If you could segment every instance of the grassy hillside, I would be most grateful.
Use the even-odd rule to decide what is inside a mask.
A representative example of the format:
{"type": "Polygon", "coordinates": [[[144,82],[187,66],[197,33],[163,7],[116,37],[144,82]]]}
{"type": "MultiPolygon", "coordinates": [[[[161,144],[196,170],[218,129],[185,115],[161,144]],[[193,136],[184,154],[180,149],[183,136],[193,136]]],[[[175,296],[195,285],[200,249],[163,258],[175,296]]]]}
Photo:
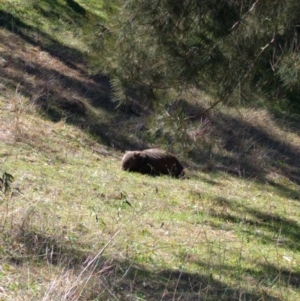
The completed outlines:
{"type": "MultiPolygon", "coordinates": [[[[110,84],[106,76],[90,76],[87,55],[93,51],[93,42],[87,38],[88,19],[94,24],[100,22],[98,34],[103,26],[108,26],[110,16],[115,10],[112,1],[3,1],[0,5],[0,146],[1,177],[5,171],[15,177],[8,191],[2,187],[0,198],[0,300],[249,300],[300,300],[300,256],[299,131],[297,115],[287,116],[280,112],[276,116],[265,109],[242,108],[238,111],[222,107],[210,114],[207,134],[214,151],[208,161],[204,151],[182,158],[184,163],[189,166],[189,177],[179,180],[166,177],[151,177],[120,171],[120,164],[123,151],[129,148],[142,148],[150,143],[139,133],[144,124],[144,118],[115,110],[110,98],[110,84]]],[[[201,144],[202,131],[195,131],[190,134],[201,144]]]]}

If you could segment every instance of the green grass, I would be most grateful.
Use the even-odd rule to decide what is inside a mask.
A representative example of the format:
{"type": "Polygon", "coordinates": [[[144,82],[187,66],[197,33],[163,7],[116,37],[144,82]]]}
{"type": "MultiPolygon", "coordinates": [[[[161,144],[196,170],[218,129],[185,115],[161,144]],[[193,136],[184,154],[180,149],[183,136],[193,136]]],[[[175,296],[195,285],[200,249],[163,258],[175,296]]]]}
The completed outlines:
{"type": "MultiPolygon", "coordinates": [[[[78,71],[76,67],[85,68],[84,60],[76,61],[76,54],[90,51],[79,29],[87,16],[66,9],[66,1],[5,1],[0,8],[18,18],[20,31],[12,31],[8,25],[0,29],[3,42],[0,46],[0,56],[10,63],[0,66],[1,84],[0,105],[0,170],[15,176],[10,192],[0,194],[0,300],[242,300],[300,300],[300,254],[299,247],[300,219],[299,186],[288,173],[280,172],[293,166],[274,157],[272,164],[278,166],[260,178],[239,176],[221,169],[203,173],[197,164],[192,164],[187,178],[179,180],[167,177],[152,177],[121,171],[122,149],[137,142],[137,126],[143,120],[116,112],[106,103],[107,91],[101,86],[103,82],[92,82],[85,71],[78,71]],[[71,101],[74,97],[81,100],[88,110],[85,115],[66,113],[59,106],[61,100],[71,101]],[[29,38],[37,29],[43,38],[38,46],[29,38]],[[9,51],[12,40],[18,46],[10,56],[9,51]],[[70,60],[64,59],[65,53],[71,57],[75,66],[69,66],[70,60]],[[39,72],[28,72],[33,65],[39,72]],[[90,97],[86,96],[86,90],[93,91],[90,97]],[[51,114],[52,109],[57,114],[55,119],[51,114]],[[47,48],[49,40],[54,47],[47,48]],[[78,84],[89,89],[79,89],[78,84]],[[46,111],[42,105],[49,103],[46,111]],[[33,101],[39,97],[41,103],[33,101]],[[75,24],[70,20],[76,18],[75,24]]],[[[247,109],[238,113],[253,117],[256,127],[263,126],[272,138],[281,137],[296,148],[299,142],[298,133],[277,123],[263,110],[247,109]]],[[[105,16],[101,14],[101,6],[94,1],[78,1],[86,11],[91,9],[105,21],[105,16]]],[[[228,110],[228,114],[233,118],[235,113],[228,110]]],[[[265,155],[264,148],[258,155],[265,155]]]]}
{"type": "Polygon", "coordinates": [[[49,34],[53,38],[59,40],[57,41],[65,42],[68,34],[74,39],[74,45],[78,46],[82,45],[76,38],[76,34],[80,37],[81,32],[79,29],[86,22],[86,18],[98,17],[104,21],[108,19],[109,12],[114,11],[115,1],[110,1],[110,4],[106,1],[78,1],[78,2],[71,0],[52,0],[54,1],[44,0],[39,1],[31,0],[24,1],[22,0],[14,0],[12,1],[5,1],[1,4],[1,8],[11,14],[23,21],[26,25],[31,26],[37,30],[49,34]]]}
{"type": "MultiPolygon", "coordinates": [[[[182,292],[186,294],[190,291],[185,279],[201,279],[203,287],[199,294],[207,293],[206,300],[214,300],[213,296],[231,299],[235,291],[246,295],[239,300],[249,300],[250,296],[263,297],[272,301],[271,296],[284,300],[295,300],[299,293],[297,282],[299,272],[299,201],[285,196],[280,196],[274,187],[232,177],[226,174],[196,174],[202,179],[194,178],[179,180],[164,177],[156,178],[120,171],[121,154],[111,149],[104,155],[92,151],[95,143],[79,130],[64,123],[53,124],[32,115],[35,127],[28,129],[40,135],[38,128],[47,128],[51,133],[47,139],[47,147],[40,147],[38,136],[31,146],[25,143],[1,144],[2,169],[14,175],[13,196],[6,199],[1,204],[2,226],[4,230],[2,246],[2,275],[12,280],[3,284],[8,299],[17,296],[24,290],[31,296],[33,290],[41,299],[48,281],[37,282],[34,275],[47,275],[49,280],[64,275],[66,266],[71,265],[80,273],[80,262],[98,252],[108,243],[107,247],[99,259],[101,272],[101,262],[110,262],[115,270],[113,275],[114,281],[135,283],[136,293],[142,291],[146,300],[151,298],[153,292],[138,284],[144,276],[127,275],[126,269],[148,273],[144,281],[150,285],[175,289],[173,281],[163,277],[167,272],[176,275],[179,285],[178,292],[172,292],[178,297],[182,292]],[[59,259],[52,259],[51,247],[55,246],[54,253],[59,259]],[[111,240],[112,236],[120,230],[119,234],[111,240]],[[12,247],[6,249],[5,242],[12,247]],[[20,273],[11,273],[19,269],[20,273]],[[24,279],[19,279],[24,272],[24,279]]],[[[156,297],[164,291],[158,289],[156,297]]]]}

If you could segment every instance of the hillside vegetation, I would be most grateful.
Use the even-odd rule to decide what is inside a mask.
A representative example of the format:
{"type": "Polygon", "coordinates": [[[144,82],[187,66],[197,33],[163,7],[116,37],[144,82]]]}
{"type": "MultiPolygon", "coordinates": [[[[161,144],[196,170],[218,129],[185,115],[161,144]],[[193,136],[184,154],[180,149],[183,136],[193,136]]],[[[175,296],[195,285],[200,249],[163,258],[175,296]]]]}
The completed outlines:
{"type": "Polygon", "coordinates": [[[96,73],[105,59],[100,52],[96,67],[95,59],[103,31],[114,30],[112,21],[121,4],[116,1],[43,0],[35,1],[8,0],[0,2],[0,158],[1,162],[0,227],[0,300],[84,300],[187,300],[292,301],[300,299],[300,205],[299,116],[296,110],[287,109],[280,105],[271,109],[264,105],[232,107],[222,104],[200,115],[216,100],[194,87],[183,93],[181,99],[169,106],[163,106],[167,116],[195,116],[188,125],[180,124],[174,129],[174,122],[152,116],[151,108],[139,103],[118,106],[113,100],[109,73],[96,73]],[[169,148],[176,152],[187,169],[187,177],[178,180],[167,176],[154,177],[121,171],[121,159],[125,149],[140,149],[151,146],[169,148]],[[170,144],[167,137],[175,131],[178,135],[176,142],[170,144]],[[165,135],[152,134],[160,125],[165,135]]]}

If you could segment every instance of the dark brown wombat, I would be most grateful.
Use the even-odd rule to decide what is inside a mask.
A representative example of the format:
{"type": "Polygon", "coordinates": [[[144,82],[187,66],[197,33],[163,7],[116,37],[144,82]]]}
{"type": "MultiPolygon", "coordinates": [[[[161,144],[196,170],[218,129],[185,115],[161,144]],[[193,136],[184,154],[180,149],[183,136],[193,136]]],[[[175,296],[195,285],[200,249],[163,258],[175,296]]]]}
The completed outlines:
{"type": "Polygon", "coordinates": [[[122,162],[122,169],[124,170],[138,172],[144,174],[157,175],[162,174],[166,174],[171,175],[177,177],[184,175],[184,168],[175,156],[162,150],[158,149],[148,149],[141,151],[127,151],[123,157],[122,162]]]}

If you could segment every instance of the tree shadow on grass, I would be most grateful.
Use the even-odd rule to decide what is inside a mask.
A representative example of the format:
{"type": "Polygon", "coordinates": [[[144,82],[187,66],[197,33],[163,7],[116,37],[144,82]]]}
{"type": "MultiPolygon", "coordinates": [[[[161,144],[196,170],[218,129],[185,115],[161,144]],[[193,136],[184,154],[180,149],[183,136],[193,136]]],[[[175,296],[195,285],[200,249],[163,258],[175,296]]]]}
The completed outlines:
{"type": "Polygon", "coordinates": [[[292,288],[296,290],[300,289],[299,283],[300,275],[299,271],[293,271],[293,268],[289,269],[276,267],[270,264],[262,264],[258,265],[254,268],[250,268],[245,264],[241,263],[238,268],[234,269],[229,265],[222,263],[219,264],[209,263],[202,261],[196,261],[195,264],[197,264],[200,269],[208,269],[211,271],[217,271],[222,274],[226,275],[230,275],[231,279],[235,279],[242,285],[248,286],[248,288],[242,287],[240,289],[234,297],[238,300],[260,300],[260,298],[263,300],[282,300],[281,298],[269,295],[265,295],[266,288],[271,287],[292,288]],[[256,293],[259,292],[258,295],[254,296],[248,293],[249,288],[257,287],[256,293]]]}
{"type": "Polygon", "coordinates": [[[180,112],[189,119],[190,125],[193,129],[188,132],[191,146],[196,145],[191,150],[189,154],[192,160],[202,166],[202,170],[210,172],[225,172],[237,177],[241,177],[271,185],[283,196],[298,200],[300,199],[300,194],[296,190],[292,189],[285,185],[277,183],[272,179],[272,175],[277,175],[285,177],[294,184],[300,185],[300,148],[288,141],[285,136],[278,135],[277,129],[271,128],[277,125],[281,132],[290,132],[295,134],[299,133],[299,123],[300,119],[294,116],[290,123],[286,118],[280,126],[278,120],[274,122],[275,117],[271,113],[267,118],[268,124],[264,126],[251,119],[248,114],[246,117],[229,115],[222,112],[213,112],[207,111],[203,105],[197,103],[191,103],[181,98],[165,109],[171,116],[175,112],[180,112]]]}
{"type": "MultiPolygon", "coordinates": [[[[70,291],[68,287],[60,289],[68,289],[70,295],[80,293],[82,300],[93,300],[98,298],[107,300],[117,296],[117,300],[135,300],[139,297],[143,300],[184,300],[188,301],[201,300],[211,301],[218,300],[226,301],[239,300],[247,301],[254,300],[262,300],[277,301],[282,300],[263,289],[264,285],[268,288],[269,284],[265,278],[268,274],[268,280],[274,280],[278,275],[278,271],[274,266],[273,270],[268,266],[262,268],[260,272],[248,270],[238,271],[229,266],[198,261],[194,263],[199,266],[199,273],[191,273],[180,270],[164,269],[157,267],[149,269],[131,260],[123,260],[113,259],[106,256],[94,257],[88,252],[76,250],[73,245],[60,238],[33,231],[23,231],[13,238],[17,243],[23,245],[22,256],[10,256],[10,262],[19,266],[25,263],[29,272],[30,266],[34,267],[35,261],[40,267],[42,262],[58,266],[65,271],[72,270],[79,277],[78,283],[87,283],[83,287],[79,285],[75,286],[70,291]],[[239,284],[235,287],[223,281],[215,279],[214,275],[222,273],[230,274],[239,284]],[[250,276],[252,280],[252,284],[247,283],[250,276]],[[262,284],[263,280],[267,283],[262,284]]],[[[283,277],[278,285],[285,287],[292,285],[298,279],[299,274],[287,271],[288,274],[281,272],[283,277]]],[[[63,290],[61,294],[66,294],[63,290]]]]}
{"type": "MultiPolygon", "coordinates": [[[[209,214],[213,217],[215,217],[225,223],[231,223],[233,228],[235,229],[237,225],[243,225],[248,235],[260,240],[264,244],[274,245],[274,247],[278,246],[295,251],[299,248],[300,234],[300,225],[293,220],[279,215],[275,213],[263,212],[236,202],[236,201],[223,198],[216,198],[214,201],[214,210],[209,214]]],[[[219,227],[219,225],[215,227],[219,227]]]]}
{"type": "MultiPolygon", "coordinates": [[[[73,48],[63,45],[57,41],[47,34],[43,32],[37,28],[28,25],[21,20],[10,13],[0,9],[0,27],[4,28],[16,35],[25,42],[34,46],[38,46],[42,51],[46,51],[54,57],[62,61],[67,65],[74,69],[83,70],[78,66],[84,62],[84,58],[81,52],[73,48]]],[[[13,52],[18,49],[16,44],[16,49],[12,49],[12,53],[13,52]]]]}
{"type": "Polygon", "coordinates": [[[2,47],[0,55],[3,60],[0,64],[0,76],[6,88],[25,96],[38,106],[42,115],[55,122],[63,120],[78,127],[92,135],[99,142],[118,149],[134,148],[135,143],[129,136],[122,125],[122,121],[127,120],[128,116],[121,115],[115,110],[115,106],[110,97],[111,93],[111,86],[109,80],[106,76],[90,76],[86,71],[86,63],[82,54],[77,50],[63,45],[38,29],[28,25],[11,14],[0,9],[0,37],[2,41],[2,47]]]}
{"type": "Polygon", "coordinates": [[[300,193],[289,185],[289,181],[293,184],[300,185],[300,150],[296,145],[289,142],[285,137],[281,137],[273,133],[272,129],[253,124],[244,119],[230,116],[223,113],[217,113],[208,117],[213,127],[211,140],[218,141],[219,146],[217,151],[211,151],[205,156],[198,155],[199,162],[205,165],[205,161],[210,162],[209,171],[225,172],[237,177],[245,178],[251,181],[255,181],[274,187],[279,195],[296,200],[300,200],[300,193]],[[283,178],[286,183],[281,183],[283,178]],[[275,180],[279,177],[279,181],[275,180]]]}

